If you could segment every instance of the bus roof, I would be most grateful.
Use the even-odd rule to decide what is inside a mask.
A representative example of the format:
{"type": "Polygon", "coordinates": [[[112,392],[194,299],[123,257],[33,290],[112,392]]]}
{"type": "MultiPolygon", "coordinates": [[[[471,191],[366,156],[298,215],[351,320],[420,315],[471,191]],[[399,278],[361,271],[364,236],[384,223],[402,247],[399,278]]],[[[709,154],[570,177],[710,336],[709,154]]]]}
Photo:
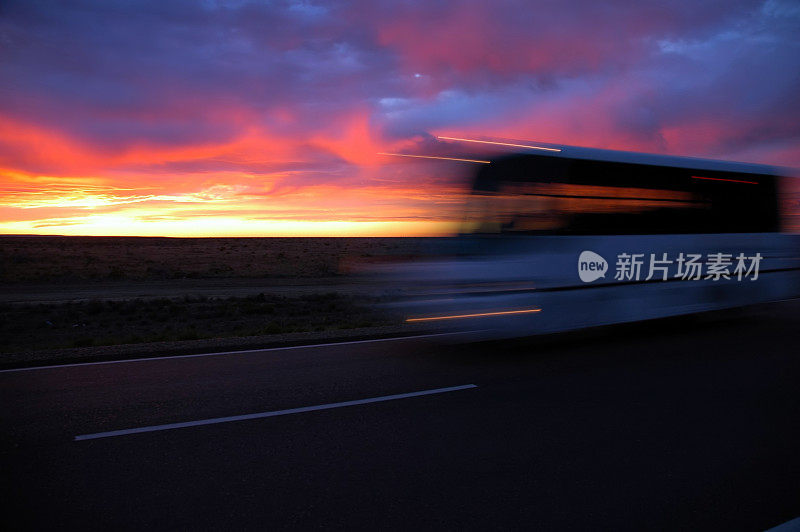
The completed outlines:
{"type": "Polygon", "coordinates": [[[516,146],[537,146],[545,149],[525,148],[494,157],[492,161],[528,155],[534,155],[566,159],[594,160],[599,161],[691,169],[696,170],[716,171],[768,175],[785,175],[794,173],[778,167],[769,165],[697,158],[602,149],[524,141],[514,141],[516,146]]]}

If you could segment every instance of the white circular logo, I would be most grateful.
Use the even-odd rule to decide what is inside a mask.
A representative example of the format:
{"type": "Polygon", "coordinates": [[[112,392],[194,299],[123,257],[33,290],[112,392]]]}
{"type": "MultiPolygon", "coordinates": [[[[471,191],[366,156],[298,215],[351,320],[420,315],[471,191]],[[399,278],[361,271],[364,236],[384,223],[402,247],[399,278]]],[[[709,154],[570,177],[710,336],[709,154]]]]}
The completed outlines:
{"type": "Polygon", "coordinates": [[[602,256],[592,251],[587,250],[581,253],[578,260],[578,273],[581,280],[586,283],[592,282],[600,278],[604,278],[608,268],[608,263],[602,256]]]}

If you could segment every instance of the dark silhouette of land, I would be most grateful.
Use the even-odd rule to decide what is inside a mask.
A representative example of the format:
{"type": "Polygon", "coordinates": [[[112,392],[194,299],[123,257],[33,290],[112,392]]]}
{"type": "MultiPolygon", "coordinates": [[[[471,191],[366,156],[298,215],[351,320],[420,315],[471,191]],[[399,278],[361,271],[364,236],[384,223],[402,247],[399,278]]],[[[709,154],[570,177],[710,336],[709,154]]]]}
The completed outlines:
{"type": "Polygon", "coordinates": [[[0,236],[0,309],[5,319],[0,322],[0,353],[156,342],[290,334],[311,332],[336,334],[340,331],[393,325],[403,322],[397,316],[375,310],[386,290],[357,275],[368,264],[407,260],[440,251],[446,239],[394,238],[172,238],[122,237],[0,236]]]}

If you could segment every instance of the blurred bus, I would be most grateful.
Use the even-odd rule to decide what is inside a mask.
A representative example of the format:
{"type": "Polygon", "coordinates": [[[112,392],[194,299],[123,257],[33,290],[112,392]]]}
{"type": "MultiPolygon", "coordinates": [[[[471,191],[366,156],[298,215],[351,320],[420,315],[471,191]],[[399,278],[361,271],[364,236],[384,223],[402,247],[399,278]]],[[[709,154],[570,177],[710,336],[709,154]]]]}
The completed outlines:
{"type": "Polygon", "coordinates": [[[488,331],[492,337],[522,336],[729,308],[800,296],[800,235],[788,233],[789,219],[781,214],[781,191],[788,179],[769,166],[578,148],[566,148],[550,153],[516,153],[499,156],[480,166],[473,178],[457,252],[447,258],[403,265],[392,272],[395,279],[414,293],[398,304],[409,322],[422,322],[451,329],[488,331]]]}

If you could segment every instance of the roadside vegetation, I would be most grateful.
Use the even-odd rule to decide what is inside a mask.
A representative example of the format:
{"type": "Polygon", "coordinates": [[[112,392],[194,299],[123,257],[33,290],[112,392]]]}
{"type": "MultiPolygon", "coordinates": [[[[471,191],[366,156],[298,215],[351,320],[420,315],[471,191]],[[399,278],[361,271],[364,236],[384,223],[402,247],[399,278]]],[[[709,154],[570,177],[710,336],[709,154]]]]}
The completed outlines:
{"type": "Polygon", "coordinates": [[[331,278],[350,274],[358,263],[401,259],[441,249],[441,239],[407,238],[185,238],[117,237],[0,236],[0,283],[110,281],[138,282],[152,280],[187,279],[236,279],[247,278],[300,279],[331,278]]]}
{"type": "Polygon", "coordinates": [[[186,296],[182,298],[138,299],[123,301],[108,301],[96,300],[60,303],[26,304],[7,304],[0,307],[0,353],[47,349],[112,345],[164,341],[172,341],[267,335],[298,332],[329,331],[396,324],[400,322],[398,317],[376,311],[373,299],[329,293],[289,297],[262,294],[246,297],[211,298],[186,296]]]}
{"type": "Polygon", "coordinates": [[[448,239],[424,238],[178,238],[24,236],[0,235],[0,287],[8,296],[0,301],[0,354],[149,343],[270,336],[297,333],[320,334],[339,331],[399,325],[403,319],[380,310],[378,293],[342,287],[358,287],[358,272],[372,264],[403,261],[441,252],[448,239]]]}

